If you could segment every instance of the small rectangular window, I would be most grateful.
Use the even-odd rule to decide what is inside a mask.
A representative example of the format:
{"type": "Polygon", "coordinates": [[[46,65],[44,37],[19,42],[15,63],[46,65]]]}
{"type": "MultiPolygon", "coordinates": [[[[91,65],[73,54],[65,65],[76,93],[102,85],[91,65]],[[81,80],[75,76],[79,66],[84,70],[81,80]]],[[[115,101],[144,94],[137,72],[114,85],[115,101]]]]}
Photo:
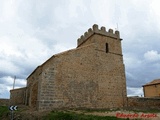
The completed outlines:
{"type": "Polygon", "coordinates": [[[110,52],[109,51],[108,43],[106,43],[106,53],[110,52]]]}

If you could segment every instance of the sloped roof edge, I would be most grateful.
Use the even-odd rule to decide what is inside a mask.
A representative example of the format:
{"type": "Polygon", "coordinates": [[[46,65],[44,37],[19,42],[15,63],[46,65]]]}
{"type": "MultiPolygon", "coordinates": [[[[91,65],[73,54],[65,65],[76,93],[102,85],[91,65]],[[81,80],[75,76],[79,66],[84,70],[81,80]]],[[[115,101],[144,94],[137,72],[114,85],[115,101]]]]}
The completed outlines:
{"type": "Polygon", "coordinates": [[[150,81],[152,82],[147,83],[141,87],[153,85],[160,84],[160,79],[156,79],[154,80],[150,81]]]}

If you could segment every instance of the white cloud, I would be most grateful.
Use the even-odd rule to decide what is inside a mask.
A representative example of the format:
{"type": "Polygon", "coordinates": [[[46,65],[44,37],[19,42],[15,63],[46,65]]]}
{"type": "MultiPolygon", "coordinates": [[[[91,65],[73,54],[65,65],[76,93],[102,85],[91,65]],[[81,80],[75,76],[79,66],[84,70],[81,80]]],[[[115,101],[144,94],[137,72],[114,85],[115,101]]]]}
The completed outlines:
{"type": "MultiPolygon", "coordinates": [[[[1,80],[0,84],[5,84],[9,86],[13,86],[14,79],[15,78],[10,76],[6,76],[1,78],[0,77],[0,82],[1,80]]],[[[19,87],[17,88],[24,86],[22,87],[26,86],[26,81],[27,80],[23,79],[16,78],[15,81],[15,88],[16,88],[19,87]]]]}
{"type": "Polygon", "coordinates": [[[13,0],[8,0],[4,2],[3,1],[3,6],[1,6],[1,12],[2,10],[1,14],[1,18],[0,21],[3,22],[10,21],[15,17],[16,13],[16,8],[17,10],[16,3],[16,2],[11,1],[13,0]]]}
{"type": "Polygon", "coordinates": [[[159,15],[160,11],[160,6],[159,8],[160,1],[158,0],[152,0],[152,3],[150,5],[150,9],[151,7],[150,12],[151,16],[149,17],[154,17],[154,21],[155,21],[157,27],[160,29],[160,22],[159,24],[160,17],[160,13],[159,15]]]}
{"type": "Polygon", "coordinates": [[[77,1],[73,0],[69,0],[69,5],[68,6],[69,10],[69,14],[70,18],[74,19],[77,18],[78,18],[78,13],[77,15],[78,11],[79,10],[83,11],[83,13],[87,12],[87,9],[83,1],[81,0],[75,0],[77,1]]]}
{"type": "Polygon", "coordinates": [[[156,61],[160,60],[160,53],[159,55],[158,51],[152,50],[151,51],[147,51],[144,55],[144,58],[147,60],[152,61],[156,61]]]}
{"type": "Polygon", "coordinates": [[[141,86],[141,88],[127,87],[127,96],[139,96],[140,97],[144,95],[143,92],[143,88],[141,86]]]}

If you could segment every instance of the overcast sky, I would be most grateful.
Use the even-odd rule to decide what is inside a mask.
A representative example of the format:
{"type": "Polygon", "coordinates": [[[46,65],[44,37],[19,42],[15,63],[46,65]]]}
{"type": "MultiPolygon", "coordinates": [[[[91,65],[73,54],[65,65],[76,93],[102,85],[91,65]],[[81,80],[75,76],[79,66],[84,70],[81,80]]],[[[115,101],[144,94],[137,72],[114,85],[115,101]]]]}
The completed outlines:
{"type": "Polygon", "coordinates": [[[160,43],[159,45],[160,37],[160,0],[26,0],[28,1],[20,0],[0,0],[0,98],[9,98],[9,90],[12,89],[13,81],[13,76],[17,76],[15,87],[17,88],[26,86],[26,78],[36,67],[44,62],[54,54],[76,47],[78,38],[94,24],[98,24],[100,27],[105,25],[106,29],[111,28],[115,30],[117,26],[123,40],[122,42],[123,54],[125,66],[127,83],[127,95],[142,95],[143,93],[141,86],[154,79],[160,78],[160,43]]]}

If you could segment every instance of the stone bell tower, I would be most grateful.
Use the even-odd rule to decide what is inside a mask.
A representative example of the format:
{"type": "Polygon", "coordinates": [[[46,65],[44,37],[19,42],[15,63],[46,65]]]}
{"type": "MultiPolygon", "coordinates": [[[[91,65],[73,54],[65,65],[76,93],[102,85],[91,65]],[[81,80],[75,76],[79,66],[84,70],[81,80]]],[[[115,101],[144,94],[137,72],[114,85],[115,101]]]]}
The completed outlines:
{"type": "Polygon", "coordinates": [[[81,36],[78,40],[78,48],[92,44],[94,44],[95,48],[94,49],[96,53],[93,59],[95,61],[91,64],[95,64],[97,72],[96,73],[96,78],[98,82],[99,87],[98,90],[97,101],[98,105],[96,106],[103,108],[111,108],[124,107],[127,95],[126,97],[126,87],[125,68],[123,62],[123,57],[121,44],[122,38],[121,40],[119,31],[115,31],[114,33],[112,29],[109,29],[107,32],[105,27],[98,28],[98,25],[93,25],[93,26],[92,30],[91,28],[81,36]]]}

